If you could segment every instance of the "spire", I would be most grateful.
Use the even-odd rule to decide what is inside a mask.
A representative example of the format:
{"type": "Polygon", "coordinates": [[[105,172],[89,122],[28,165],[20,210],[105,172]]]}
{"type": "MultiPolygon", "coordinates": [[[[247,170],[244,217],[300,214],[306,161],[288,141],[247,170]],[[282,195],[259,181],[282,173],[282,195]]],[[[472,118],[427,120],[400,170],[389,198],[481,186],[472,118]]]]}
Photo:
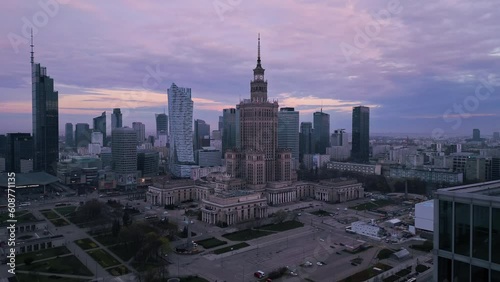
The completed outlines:
{"type": "Polygon", "coordinates": [[[257,63],[259,67],[261,65],[260,52],[260,32],[258,35],[258,56],[257,63]]]}
{"type": "Polygon", "coordinates": [[[31,48],[31,64],[34,64],[34,51],[33,36],[33,29],[31,29],[31,46],[30,44],[31,48]]]}

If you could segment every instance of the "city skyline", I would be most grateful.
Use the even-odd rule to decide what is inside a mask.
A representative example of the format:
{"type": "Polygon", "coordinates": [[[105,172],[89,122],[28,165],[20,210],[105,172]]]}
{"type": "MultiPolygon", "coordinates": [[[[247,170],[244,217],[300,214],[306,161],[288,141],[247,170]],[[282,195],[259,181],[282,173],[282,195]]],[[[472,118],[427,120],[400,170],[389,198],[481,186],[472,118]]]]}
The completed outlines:
{"type": "Polygon", "coordinates": [[[312,121],[312,113],[321,109],[331,116],[331,128],[350,128],[352,107],[362,105],[371,107],[372,133],[418,133],[431,136],[436,128],[448,135],[469,135],[473,128],[479,128],[486,137],[499,130],[497,109],[499,78],[494,72],[500,53],[500,41],[489,33],[498,22],[490,13],[500,5],[493,1],[482,1],[480,6],[461,1],[444,1],[434,4],[398,2],[391,8],[386,1],[335,3],[317,2],[325,5],[291,2],[287,5],[266,2],[255,5],[244,2],[222,11],[212,2],[202,4],[205,8],[182,2],[154,6],[149,3],[127,3],[118,7],[112,4],[62,2],[50,13],[36,2],[27,2],[5,4],[6,22],[0,29],[6,36],[0,38],[1,58],[7,67],[0,71],[0,92],[5,93],[0,110],[0,117],[14,121],[3,126],[0,133],[15,132],[31,132],[29,65],[29,41],[24,34],[30,23],[34,27],[36,56],[40,63],[48,68],[59,93],[60,114],[59,131],[62,136],[65,123],[91,123],[93,117],[117,107],[122,109],[124,126],[130,126],[134,120],[144,122],[148,136],[155,128],[154,113],[162,113],[167,104],[166,90],[173,81],[193,89],[194,119],[203,119],[215,129],[223,108],[231,108],[246,96],[251,77],[246,71],[254,65],[255,39],[260,31],[262,39],[263,57],[270,72],[269,99],[278,99],[280,107],[293,107],[300,112],[300,122],[312,121]],[[381,15],[389,10],[393,12],[376,33],[362,49],[355,40],[370,24],[379,23],[374,15],[381,15]],[[122,14],[132,14],[142,19],[142,23],[131,26],[120,20],[121,30],[112,29],[112,21],[118,21],[122,14]],[[162,9],[178,8],[188,13],[189,17],[163,17],[162,9]],[[83,18],[96,22],[83,29],[66,22],[68,18],[83,18]],[[33,16],[39,12],[46,13],[48,20],[44,25],[33,24],[33,16]],[[289,21],[299,15],[315,20],[294,23],[289,21]],[[456,36],[470,30],[475,30],[472,37],[456,36]],[[260,18],[253,18],[256,9],[263,12],[260,18]],[[444,19],[438,14],[444,10],[448,11],[444,19]],[[205,26],[201,29],[193,28],[201,22],[205,26]],[[122,35],[126,29],[134,38],[122,35]],[[353,49],[361,52],[346,56],[353,49]],[[280,8],[280,17],[272,17],[280,8]],[[337,26],[332,31],[324,26],[337,26]],[[475,91],[478,87],[482,89],[478,96],[475,91]],[[454,105],[462,105],[462,112],[454,105]],[[77,32],[68,33],[68,27],[77,32]],[[181,25],[171,25],[173,20],[181,25]]]}

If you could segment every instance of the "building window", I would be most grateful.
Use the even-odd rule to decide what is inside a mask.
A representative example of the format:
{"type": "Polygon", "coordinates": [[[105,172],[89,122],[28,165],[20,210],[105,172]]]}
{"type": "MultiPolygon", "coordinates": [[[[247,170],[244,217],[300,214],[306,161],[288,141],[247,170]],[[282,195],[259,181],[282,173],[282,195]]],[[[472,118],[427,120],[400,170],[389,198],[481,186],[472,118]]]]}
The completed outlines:
{"type": "MultiPolygon", "coordinates": [[[[489,207],[479,206],[473,206],[473,238],[472,255],[473,257],[485,260],[489,260],[489,220],[489,207]]],[[[483,281],[488,281],[486,280],[480,280],[483,281]]]]}
{"type": "MultiPolygon", "coordinates": [[[[471,270],[471,277],[472,277],[474,281],[489,281],[489,276],[488,269],[472,265],[471,270]]],[[[497,280],[491,280],[494,281],[499,281],[497,280]]]]}
{"type": "Polygon", "coordinates": [[[440,199],[439,204],[439,249],[451,252],[452,232],[452,203],[448,201],[441,201],[440,199]]]}
{"type": "MultiPolygon", "coordinates": [[[[454,277],[456,277],[457,278],[453,281],[471,281],[470,278],[470,264],[455,260],[454,261],[454,277]]],[[[476,281],[486,281],[484,280],[473,280],[476,281]]]]}
{"type": "Polygon", "coordinates": [[[470,221],[470,205],[462,203],[455,203],[455,245],[454,252],[465,256],[469,256],[470,252],[470,228],[471,230],[470,221]]]}
{"type": "Polygon", "coordinates": [[[452,269],[451,264],[451,260],[446,258],[440,257],[438,259],[438,281],[452,281],[451,273],[452,269]]]}

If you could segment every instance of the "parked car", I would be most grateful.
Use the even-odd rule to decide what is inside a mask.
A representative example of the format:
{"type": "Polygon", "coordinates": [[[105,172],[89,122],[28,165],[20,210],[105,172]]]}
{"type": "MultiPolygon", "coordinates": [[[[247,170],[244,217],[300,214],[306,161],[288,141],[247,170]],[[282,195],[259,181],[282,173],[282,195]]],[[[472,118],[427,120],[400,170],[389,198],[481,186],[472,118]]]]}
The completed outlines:
{"type": "Polygon", "coordinates": [[[255,272],[254,275],[256,278],[260,278],[259,279],[264,277],[265,275],[265,273],[263,271],[259,270],[255,272]]]}

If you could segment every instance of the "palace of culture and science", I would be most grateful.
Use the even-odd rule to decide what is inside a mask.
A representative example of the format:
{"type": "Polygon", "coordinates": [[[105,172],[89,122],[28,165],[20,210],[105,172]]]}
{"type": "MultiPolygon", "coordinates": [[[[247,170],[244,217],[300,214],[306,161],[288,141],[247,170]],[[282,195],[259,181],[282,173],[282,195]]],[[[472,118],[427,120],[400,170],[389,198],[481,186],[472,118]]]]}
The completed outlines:
{"type": "Polygon", "coordinates": [[[253,70],[253,79],[250,83],[250,99],[245,99],[238,104],[236,109],[240,130],[239,139],[235,148],[230,148],[225,152],[226,172],[214,172],[203,179],[197,180],[158,181],[148,188],[147,201],[154,205],[174,205],[189,200],[200,201],[203,221],[211,224],[224,225],[231,225],[250,220],[268,217],[268,205],[280,205],[294,202],[308,198],[331,202],[343,202],[359,198],[364,196],[364,190],[361,183],[354,180],[333,180],[317,183],[297,181],[297,176],[293,166],[292,151],[288,149],[278,149],[277,143],[278,121],[278,101],[268,101],[267,89],[268,83],[265,78],[260,55],[260,38],[259,36],[258,47],[257,65],[253,70]]]}

